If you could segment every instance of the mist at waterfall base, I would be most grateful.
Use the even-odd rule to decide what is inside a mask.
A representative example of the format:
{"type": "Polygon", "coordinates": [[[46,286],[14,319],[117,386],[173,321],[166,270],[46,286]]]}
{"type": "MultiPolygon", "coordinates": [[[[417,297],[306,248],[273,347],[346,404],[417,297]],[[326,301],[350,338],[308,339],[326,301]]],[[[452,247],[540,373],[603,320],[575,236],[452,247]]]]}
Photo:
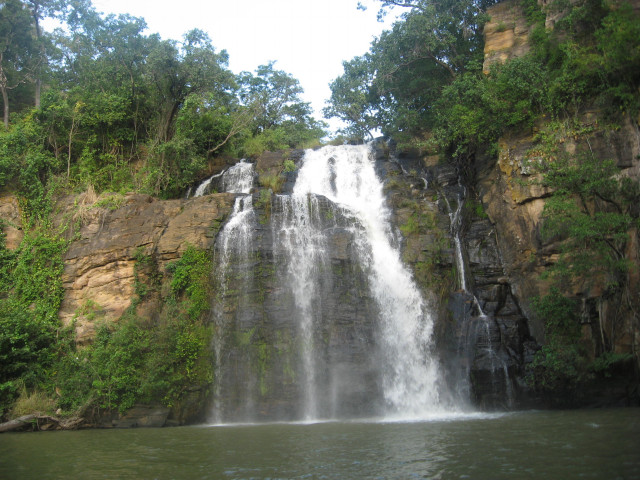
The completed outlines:
{"type": "Polygon", "coordinates": [[[399,234],[392,226],[380,179],[377,175],[369,145],[308,149],[299,164],[292,192],[269,197],[268,226],[254,206],[265,201],[250,193],[253,174],[250,163],[241,162],[221,175],[224,191],[237,193],[233,212],[217,238],[215,254],[218,298],[213,313],[217,333],[214,343],[216,377],[211,422],[216,423],[272,421],[314,421],[330,419],[377,418],[401,420],[421,420],[461,415],[463,401],[455,401],[443,385],[432,339],[434,320],[431,307],[401,259],[399,234]],[[257,284],[266,268],[274,272],[274,282],[256,299],[257,284]],[[270,304],[277,304],[277,308],[267,311],[270,304]],[[228,183],[227,176],[237,179],[228,183]]]}

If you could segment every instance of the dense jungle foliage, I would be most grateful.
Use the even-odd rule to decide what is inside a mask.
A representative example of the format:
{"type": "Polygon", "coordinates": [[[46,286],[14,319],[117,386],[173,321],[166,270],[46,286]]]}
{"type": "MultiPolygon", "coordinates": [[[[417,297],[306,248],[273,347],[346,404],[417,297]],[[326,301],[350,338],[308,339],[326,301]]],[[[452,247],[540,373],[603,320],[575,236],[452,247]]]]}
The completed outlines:
{"type": "Polygon", "coordinates": [[[324,134],[324,124],[311,117],[311,106],[300,99],[302,89],[297,79],[267,63],[253,72],[232,73],[228,68],[228,54],[223,50],[217,51],[205,33],[198,30],[187,32],[181,41],[163,40],[156,34],[147,34],[145,20],[125,15],[104,17],[98,14],[88,0],[7,0],[0,9],[0,88],[4,109],[4,130],[0,138],[0,186],[14,185],[26,196],[35,197],[53,175],[65,177],[71,188],[84,188],[90,182],[97,191],[140,191],[163,197],[175,197],[202,174],[210,157],[224,153],[240,156],[256,155],[265,150],[314,145],[324,134]],[[62,25],[52,33],[42,31],[42,21],[54,19],[62,25]]]}
{"type": "MultiPolygon", "coordinates": [[[[63,295],[60,277],[66,240],[51,224],[52,197],[59,191],[142,192],[166,198],[176,197],[205,172],[208,160],[217,155],[252,156],[267,150],[314,145],[325,135],[325,125],[312,117],[298,81],[269,62],[253,72],[231,73],[226,52],[216,50],[204,32],[193,29],[179,42],[146,33],[145,20],[125,15],[102,17],[87,0],[7,0],[0,5],[0,82],[4,127],[0,126],[0,189],[11,190],[21,197],[25,237],[18,250],[8,251],[0,232],[0,417],[36,409],[72,414],[93,407],[123,411],[135,403],[161,398],[167,406],[179,403],[186,384],[206,385],[212,374],[206,348],[213,333],[205,318],[209,295],[206,282],[211,260],[206,253],[192,249],[169,269],[170,290],[161,292],[152,259],[140,253],[137,263],[142,272],[132,308],[116,326],[102,326],[92,346],[77,349],[71,330],[60,327],[57,314],[63,295]],[[167,307],[155,326],[136,317],[135,304],[148,295],[161,295],[167,307]],[[56,19],[61,27],[50,33],[41,28],[46,19],[56,19]]],[[[520,0],[532,28],[530,53],[483,73],[483,27],[487,19],[486,9],[496,0],[381,0],[380,16],[392,8],[405,10],[393,27],[373,42],[369,52],[344,63],[344,74],[333,81],[325,115],[345,121],[344,136],[365,139],[379,130],[402,144],[435,153],[469,171],[477,154],[495,154],[498,137],[510,129],[530,129],[541,117],[551,121],[539,134],[540,147],[531,166],[553,194],[545,210],[547,238],[568,240],[551,275],[555,283],[550,295],[537,301],[538,313],[547,320],[547,345],[537,354],[532,371],[532,386],[548,391],[574,385],[587,373],[618,358],[603,344],[599,363],[589,363],[577,342],[576,305],[561,287],[584,273],[585,264],[607,277],[609,295],[625,296],[627,270],[633,267],[624,255],[629,229],[638,227],[638,184],[614,181],[617,167],[584,151],[572,156],[558,150],[562,137],[589,135],[574,119],[587,104],[601,108],[612,122],[627,112],[636,118],[640,107],[640,22],[627,3],[589,0],[547,2],[545,9],[565,12],[552,31],[544,28],[545,13],[536,0],[520,0]]],[[[82,314],[99,314],[99,306],[88,304],[82,314]]]]}

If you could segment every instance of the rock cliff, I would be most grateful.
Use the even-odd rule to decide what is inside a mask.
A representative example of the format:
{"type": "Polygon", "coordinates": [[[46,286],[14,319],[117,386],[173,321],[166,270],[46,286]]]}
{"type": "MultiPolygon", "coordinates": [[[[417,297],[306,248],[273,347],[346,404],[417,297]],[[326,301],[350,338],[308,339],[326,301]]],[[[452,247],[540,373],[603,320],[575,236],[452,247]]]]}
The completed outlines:
{"type": "Polygon", "coordinates": [[[109,196],[91,201],[86,201],[86,193],[79,196],[69,196],[61,199],[57,204],[58,214],[54,223],[68,222],[71,215],[71,227],[66,234],[73,239],[64,257],[65,265],[63,276],[65,295],[60,311],[60,318],[65,325],[75,322],[77,341],[82,344],[92,339],[97,321],[116,321],[131,304],[135,291],[135,280],[134,268],[138,255],[153,256],[161,272],[166,263],[179,257],[189,245],[200,248],[211,249],[220,226],[231,210],[233,195],[219,194],[186,200],[158,200],[146,195],[109,196]]]}

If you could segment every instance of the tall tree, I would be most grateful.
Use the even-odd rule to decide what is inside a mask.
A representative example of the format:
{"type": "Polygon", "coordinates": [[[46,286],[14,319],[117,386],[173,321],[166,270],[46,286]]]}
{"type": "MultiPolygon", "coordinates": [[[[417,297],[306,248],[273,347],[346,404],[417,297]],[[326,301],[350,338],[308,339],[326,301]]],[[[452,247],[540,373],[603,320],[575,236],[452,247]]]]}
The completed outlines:
{"type": "Polygon", "coordinates": [[[147,59],[149,76],[154,87],[155,102],[158,106],[156,126],[156,138],[160,143],[171,139],[175,125],[175,120],[180,108],[190,94],[209,92],[215,92],[223,95],[233,86],[233,76],[227,68],[228,58],[226,51],[216,52],[207,34],[200,30],[195,29],[185,34],[181,48],[173,41],[156,42],[147,59]]]}
{"type": "Polygon", "coordinates": [[[382,0],[379,18],[390,8],[403,7],[407,9],[390,30],[385,32],[373,42],[367,58],[370,63],[369,71],[372,76],[366,96],[367,108],[362,103],[362,95],[351,99],[361,104],[352,107],[344,103],[347,98],[343,85],[352,82],[349,78],[354,76],[353,65],[345,64],[345,75],[332,84],[332,98],[327,112],[331,115],[340,116],[356,128],[362,119],[355,120],[346,118],[346,111],[375,112],[376,125],[386,133],[412,135],[431,126],[434,120],[433,107],[442,89],[468,70],[478,70],[481,66],[483,49],[482,28],[486,19],[485,9],[496,0],[406,0],[392,1],[382,0]]]}
{"type": "Polygon", "coordinates": [[[254,74],[247,72],[241,72],[239,81],[241,86],[240,97],[243,105],[253,113],[254,117],[251,126],[251,133],[255,138],[262,137],[262,147],[269,149],[277,149],[297,146],[321,138],[324,134],[324,124],[315,120],[312,116],[312,108],[308,102],[304,102],[302,98],[303,90],[298,80],[286,72],[274,68],[274,61],[258,67],[254,74]]]}
{"type": "Polygon", "coordinates": [[[0,6],[0,90],[3,102],[3,119],[5,128],[8,128],[10,107],[9,91],[31,80],[39,62],[32,32],[31,16],[20,0],[8,0],[0,6]]]}
{"type": "Polygon", "coordinates": [[[30,10],[34,25],[35,41],[39,57],[38,65],[34,75],[35,89],[35,96],[34,101],[36,109],[40,107],[40,103],[42,80],[42,68],[47,62],[46,48],[45,44],[46,38],[43,33],[41,23],[44,18],[59,16],[65,6],[65,0],[26,0],[26,4],[30,10]]]}
{"type": "Polygon", "coordinates": [[[323,110],[324,117],[336,117],[346,123],[347,127],[340,131],[346,135],[358,137],[373,137],[372,131],[378,128],[376,116],[377,112],[375,102],[372,98],[372,87],[375,76],[375,71],[370,53],[343,63],[344,73],[330,84],[331,96],[323,110]]]}

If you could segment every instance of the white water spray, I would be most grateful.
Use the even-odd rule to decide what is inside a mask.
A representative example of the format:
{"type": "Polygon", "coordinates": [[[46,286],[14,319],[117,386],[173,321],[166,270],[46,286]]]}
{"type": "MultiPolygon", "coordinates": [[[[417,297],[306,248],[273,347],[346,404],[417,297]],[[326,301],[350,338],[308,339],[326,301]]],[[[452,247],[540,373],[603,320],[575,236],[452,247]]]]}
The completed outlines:
{"type": "MultiPolygon", "coordinates": [[[[229,193],[239,193],[235,200],[233,210],[227,222],[218,236],[216,249],[219,253],[216,272],[220,288],[218,294],[219,302],[224,303],[229,288],[230,272],[230,267],[232,263],[242,270],[246,268],[253,250],[254,236],[255,213],[253,207],[252,196],[248,194],[252,186],[253,180],[253,164],[242,161],[219,175],[223,175],[223,184],[229,193]]],[[[222,353],[224,346],[224,337],[223,333],[226,329],[226,323],[223,313],[224,308],[219,308],[215,321],[217,333],[214,337],[213,347],[216,366],[221,372],[223,362],[222,353]]],[[[216,423],[221,421],[220,392],[221,383],[216,381],[214,391],[214,411],[216,423]]],[[[237,281],[240,287],[246,290],[250,287],[251,278],[242,274],[237,281]]],[[[252,395],[246,395],[246,399],[250,402],[252,395]]],[[[252,405],[245,405],[246,409],[250,409],[252,405]]]]}
{"type": "Polygon", "coordinates": [[[243,159],[242,160],[224,172],[223,173],[222,181],[223,191],[230,193],[242,193],[246,194],[250,193],[253,183],[253,179],[254,165],[243,159]]]}
{"type": "MultiPolygon", "coordinates": [[[[354,242],[363,271],[368,275],[370,292],[380,312],[379,326],[380,334],[383,391],[387,407],[385,416],[409,418],[424,418],[442,410],[438,367],[432,351],[433,318],[410,273],[401,260],[390,222],[390,214],[385,202],[382,185],[375,172],[369,146],[326,147],[318,151],[307,151],[295,185],[291,203],[296,209],[291,218],[304,219],[310,215],[308,198],[310,194],[321,195],[342,207],[345,213],[355,219],[353,228],[354,242]]],[[[315,267],[307,263],[321,255],[315,251],[321,244],[314,244],[306,255],[292,261],[290,268],[300,273],[302,279],[315,267]]],[[[304,281],[300,281],[300,288],[294,291],[297,303],[304,306],[309,290],[304,281]]],[[[315,234],[311,231],[304,235],[313,240],[315,234]]]]}

